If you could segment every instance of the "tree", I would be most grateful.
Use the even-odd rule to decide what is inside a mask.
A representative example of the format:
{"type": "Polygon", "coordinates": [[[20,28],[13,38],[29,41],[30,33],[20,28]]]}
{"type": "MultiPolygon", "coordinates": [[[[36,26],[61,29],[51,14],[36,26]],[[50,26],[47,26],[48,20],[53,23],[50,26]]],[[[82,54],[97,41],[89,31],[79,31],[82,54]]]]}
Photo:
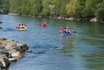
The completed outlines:
{"type": "Polygon", "coordinates": [[[96,17],[100,18],[104,17],[102,16],[103,14],[103,9],[104,9],[103,7],[104,3],[103,5],[104,0],[20,0],[22,1],[16,0],[0,0],[0,7],[1,7],[5,10],[10,10],[11,13],[13,13],[25,15],[31,15],[35,16],[39,15],[50,16],[56,15],[57,16],[63,16],[61,17],[66,16],[78,17],[80,16],[90,18],[97,16],[96,17]],[[10,1],[10,7],[9,5],[8,1],[9,3],[10,1]]]}
{"type": "Polygon", "coordinates": [[[0,0],[0,10],[2,7],[2,1],[4,0],[0,0]]]}
{"type": "Polygon", "coordinates": [[[77,16],[79,13],[81,6],[80,5],[80,1],[78,0],[71,0],[66,6],[67,14],[71,16],[77,16]]]}
{"type": "Polygon", "coordinates": [[[104,20],[104,5],[103,7],[104,3],[104,0],[102,2],[97,5],[97,10],[95,12],[96,17],[100,20],[104,20]]]}
{"type": "Polygon", "coordinates": [[[17,15],[20,11],[21,5],[20,3],[22,3],[18,0],[10,0],[10,12],[13,13],[17,13],[17,15]]]}
{"type": "Polygon", "coordinates": [[[42,3],[43,7],[42,12],[43,15],[50,15],[49,5],[51,4],[51,0],[43,0],[42,3]]]}
{"type": "Polygon", "coordinates": [[[71,0],[61,0],[61,6],[59,7],[60,11],[59,14],[62,16],[66,16],[68,14],[66,13],[67,11],[66,7],[67,3],[71,0]]]}
{"type": "Polygon", "coordinates": [[[102,0],[86,0],[85,3],[85,7],[83,11],[83,16],[88,17],[94,17],[96,15],[94,14],[96,10],[96,6],[100,3],[98,2],[102,2],[102,0]]]}
{"type": "Polygon", "coordinates": [[[32,15],[39,15],[41,13],[42,7],[42,1],[40,0],[31,0],[31,6],[33,6],[29,9],[31,9],[30,12],[32,15]]]}
{"type": "Polygon", "coordinates": [[[0,12],[8,13],[9,11],[9,0],[0,0],[0,12]]]}

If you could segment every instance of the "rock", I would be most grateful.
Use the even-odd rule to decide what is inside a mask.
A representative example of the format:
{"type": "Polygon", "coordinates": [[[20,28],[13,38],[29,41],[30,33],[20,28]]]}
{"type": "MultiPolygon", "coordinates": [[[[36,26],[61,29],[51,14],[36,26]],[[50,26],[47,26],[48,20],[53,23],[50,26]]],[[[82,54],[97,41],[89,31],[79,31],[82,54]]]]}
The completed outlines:
{"type": "Polygon", "coordinates": [[[5,68],[9,67],[10,63],[10,62],[14,61],[18,61],[17,60],[22,58],[25,56],[23,54],[29,49],[27,44],[23,44],[17,41],[4,38],[0,38],[0,68],[3,69],[1,68],[5,68]]]}
{"type": "Polygon", "coordinates": [[[70,20],[70,21],[75,19],[72,17],[69,18],[65,18],[65,20],[70,20]]]}
{"type": "Polygon", "coordinates": [[[11,62],[16,62],[18,60],[14,58],[9,58],[7,59],[11,62]]]}
{"type": "Polygon", "coordinates": [[[32,53],[32,50],[27,50],[28,53],[32,53]]]}
{"type": "Polygon", "coordinates": [[[14,58],[18,60],[19,59],[23,58],[25,56],[21,53],[16,51],[13,51],[11,54],[12,58],[14,58]]]}
{"type": "Polygon", "coordinates": [[[10,57],[11,57],[10,53],[5,51],[0,51],[0,54],[4,55],[9,58],[10,57]]]}
{"type": "MultiPolygon", "coordinates": [[[[21,53],[25,52],[29,49],[27,45],[28,44],[24,44],[19,47],[18,46],[14,48],[17,50],[21,52],[21,53]]],[[[19,44],[18,43],[18,45],[19,45],[19,44]]]]}
{"type": "Polygon", "coordinates": [[[0,66],[1,70],[3,68],[8,68],[10,65],[10,63],[8,59],[5,55],[0,54],[0,66]]]}
{"type": "Polygon", "coordinates": [[[1,39],[0,40],[0,47],[1,45],[3,49],[4,48],[8,51],[15,50],[20,52],[23,53],[27,50],[28,50],[28,48],[27,44],[21,44],[20,42],[16,41],[3,38],[1,39]]]}
{"type": "Polygon", "coordinates": [[[63,19],[65,18],[60,16],[56,19],[63,19]]]}
{"type": "Polygon", "coordinates": [[[97,22],[98,21],[96,17],[95,17],[91,19],[90,22],[97,22]]]}

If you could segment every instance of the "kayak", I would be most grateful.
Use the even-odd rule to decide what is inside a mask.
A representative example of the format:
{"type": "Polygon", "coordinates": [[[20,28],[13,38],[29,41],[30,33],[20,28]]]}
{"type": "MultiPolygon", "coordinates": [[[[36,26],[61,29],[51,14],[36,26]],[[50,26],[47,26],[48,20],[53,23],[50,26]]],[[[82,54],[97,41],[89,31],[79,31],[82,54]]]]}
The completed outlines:
{"type": "Polygon", "coordinates": [[[17,30],[22,31],[27,30],[27,28],[17,28],[17,30]]]}
{"type": "Polygon", "coordinates": [[[64,33],[63,36],[72,36],[72,34],[70,33],[64,33]]]}

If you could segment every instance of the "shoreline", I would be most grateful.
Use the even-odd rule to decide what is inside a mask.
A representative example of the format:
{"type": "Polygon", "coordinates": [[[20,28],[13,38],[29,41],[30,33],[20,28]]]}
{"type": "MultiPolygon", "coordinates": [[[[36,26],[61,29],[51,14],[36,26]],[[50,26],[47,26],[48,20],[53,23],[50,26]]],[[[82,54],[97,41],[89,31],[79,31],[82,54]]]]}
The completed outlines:
{"type": "Polygon", "coordinates": [[[27,16],[32,17],[45,18],[53,19],[60,20],[73,21],[85,21],[97,23],[96,22],[104,23],[104,21],[99,21],[96,17],[90,18],[85,17],[79,18],[72,17],[68,17],[56,16],[36,16],[28,15],[24,15],[14,14],[16,13],[12,14],[14,13],[10,13],[7,15],[18,16],[27,16]]]}

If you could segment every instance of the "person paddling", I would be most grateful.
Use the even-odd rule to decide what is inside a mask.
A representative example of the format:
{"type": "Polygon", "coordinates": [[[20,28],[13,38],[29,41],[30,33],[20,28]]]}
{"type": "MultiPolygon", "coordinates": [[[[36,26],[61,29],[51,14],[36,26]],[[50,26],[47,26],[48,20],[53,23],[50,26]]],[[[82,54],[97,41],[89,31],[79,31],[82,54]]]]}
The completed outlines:
{"type": "Polygon", "coordinates": [[[26,28],[26,25],[22,24],[22,28],[26,28]]]}
{"type": "Polygon", "coordinates": [[[42,28],[46,28],[47,26],[46,22],[42,23],[41,26],[42,28]]]}
{"type": "Polygon", "coordinates": [[[71,32],[68,27],[60,27],[60,32],[64,34],[65,33],[71,33],[71,32]]]}
{"type": "Polygon", "coordinates": [[[71,36],[71,32],[69,28],[67,27],[65,27],[59,31],[65,36],[71,36]]]}
{"type": "Polygon", "coordinates": [[[68,27],[66,27],[63,29],[63,33],[71,33],[71,32],[68,27]]]}
{"type": "Polygon", "coordinates": [[[25,29],[26,27],[27,26],[23,24],[20,24],[15,28],[20,29],[25,29]]]}

